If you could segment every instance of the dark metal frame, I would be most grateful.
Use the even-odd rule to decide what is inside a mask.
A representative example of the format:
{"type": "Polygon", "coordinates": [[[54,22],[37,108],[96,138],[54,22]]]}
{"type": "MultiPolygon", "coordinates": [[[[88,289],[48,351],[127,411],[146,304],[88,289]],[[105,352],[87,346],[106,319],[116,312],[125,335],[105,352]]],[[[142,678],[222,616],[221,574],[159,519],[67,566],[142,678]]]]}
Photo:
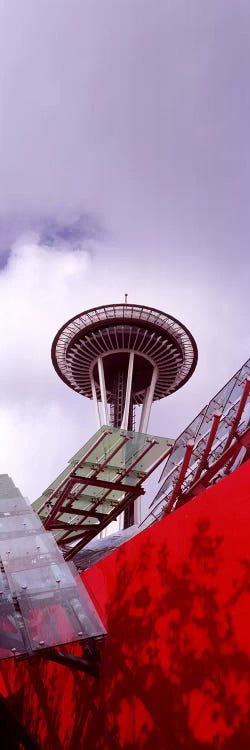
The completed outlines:
{"type": "Polygon", "coordinates": [[[76,656],[68,651],[64,651],[63,649],[56,648],[41,652],[40,657],[47,661],[52,661],[72,669],[83,672],[97,679],[99,677],[100,665],[100,653],[96,645],[96,641],[93,640],[82,644],[82,656],[76,656]]]}

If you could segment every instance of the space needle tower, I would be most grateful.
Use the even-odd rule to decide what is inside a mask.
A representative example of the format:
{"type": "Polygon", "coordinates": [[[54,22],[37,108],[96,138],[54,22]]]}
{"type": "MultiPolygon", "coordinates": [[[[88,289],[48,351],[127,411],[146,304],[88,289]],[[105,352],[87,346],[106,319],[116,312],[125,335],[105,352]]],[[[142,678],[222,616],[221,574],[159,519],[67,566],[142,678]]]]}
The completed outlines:
{"type": "MultiPolygon", "coordinates": [[[[185,326],[173,317],[157,309],[136,304],[129,304],[125,294],[125,302],[106,305],[90,309],[75,316],[63,325],[56,335],[52,345],[52,361],[57,373],[66,384],[81,395],[93,400],[98,428],[105,425],[130,431],[136,430],[142,433],[147,433],[150,414],[153,401],[161,399],[173,393],[186,383],[193,373],[197,363],[197,348],[194,338],[185,326]]],[[[129,508],[124,520],[124,527],[140,522],[140,501],[138,500],[135,507],[129,508]]]]}

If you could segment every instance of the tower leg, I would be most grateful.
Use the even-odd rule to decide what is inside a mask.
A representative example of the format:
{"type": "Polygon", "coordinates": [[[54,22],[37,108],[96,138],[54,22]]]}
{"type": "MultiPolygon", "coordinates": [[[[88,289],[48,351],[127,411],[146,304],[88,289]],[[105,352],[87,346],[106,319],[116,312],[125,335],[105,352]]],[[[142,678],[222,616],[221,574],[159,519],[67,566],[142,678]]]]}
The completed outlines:
{"type": "Polygon", "coordinates": [[[139,431],[143,433],[147,432],[148,425],[154,394],[156,384],[158,376],[158,368],[154,367],[153,371],[150,385],[146,393],[145,400],[143,405],[142,416],[139,431]]]}
{"type": "Polygon", "coordinates": [[[104,424],[109,425],[109,419],[107,403],[106,389],[105,382],[104,370],[102,357],[98,357],[98,369],[100,388],[101,392],[102,406],[103,412],[104,424]]]}
{"type": "Polygon", "coordinates": [[[97,397],[96,388],[93,376],[93,374],[92,373],[90,380],[91,378],[91,383],[92,395],[94,406],[96,419],[98,430],[101,426],[101,422],[98,403],[97,397]]]}
{"type": "Polygon", "coordinates": [[[134,352],[132,351],[129,356],[128,372],[127,377],[126,393],[123,417],[122,421],[121,428],[128,429],[128,425],[130,410],[131,395],[132,383],[133,372],[134,358],[134,352]]]}
{"type": "MultiPolygon", "coordinates": [[[[145,393],[145,397],[142,409],[140,424],[139,428],[139,432],[143,433],[147,432],[148,425],[154,394],[156,384],[158,376],[158,371],[157,367],[154,367],[153,371],[150,385],[145,393]]],[[[135,500],[134,507],[134,523],[138,525],[141,523],[141,499],[140,497],[135,500]]]]}

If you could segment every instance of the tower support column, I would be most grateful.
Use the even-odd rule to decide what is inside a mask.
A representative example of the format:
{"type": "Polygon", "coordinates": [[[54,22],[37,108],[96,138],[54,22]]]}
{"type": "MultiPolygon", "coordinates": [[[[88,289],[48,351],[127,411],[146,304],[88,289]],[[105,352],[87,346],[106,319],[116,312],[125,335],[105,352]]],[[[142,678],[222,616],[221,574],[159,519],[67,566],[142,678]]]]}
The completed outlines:
{"type": "Polygon", "coordinates": [[[139,432],[146,433],[148,425],[154,394],[156,384],[158,376],[158,368],[155,366],[153,369],[153,371],[150,385],[146,392],[142,410],[141,421],[140,420],[139,432]]]}
{"type": "Polygon", "coordinates": [[[96,419],[98,430],[101,426],[101,421],[100,416],[98,403],[96,389],[94,378],[92,373],[90,377],[91,383],[92,395],[94,406],[96,419]]]}
{"type": "Polygon", "coordinates": [[[128,429],[128,425],[130,406],[131,399],[132,383],[133,372],[134,360],[134,351],[131,351],[129,357],[128,371],[127,378],[126,393],[123,417],[121,425],[121,429],[128,429]]]}
{"type": "Polygon", "coordinates": [[[109,425],[109,419],[107,402],[106,389],[104,371],[103,360],[101,356],[99,356],[98,359],[98,370],[100,387],[102,404],[104,423],[104,424],[109,425]]]}

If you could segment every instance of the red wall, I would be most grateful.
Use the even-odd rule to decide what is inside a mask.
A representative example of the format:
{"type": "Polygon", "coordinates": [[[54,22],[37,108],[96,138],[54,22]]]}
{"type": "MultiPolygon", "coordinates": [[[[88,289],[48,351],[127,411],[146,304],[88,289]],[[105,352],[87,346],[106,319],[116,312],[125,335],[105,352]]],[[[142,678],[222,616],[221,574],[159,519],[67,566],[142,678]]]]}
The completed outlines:
{"type": "Polygon", "coordinates": [[[33,666],[27,663],[2,662],[2,693],[8,695],[11,708],[45,750],[93,750],[131,750],[137,748],[144,750],[207,750],[211,748],[226,750],[247,750],[250,746],[250,729],[247,716],[250,703],[248,671],[250,662],[250,564],[249,541],[250,511],[250,461],[231,475],[173,514],[125,544],[83,575],[84,581],[107,625],[108,635],[102,654],[101,674],[98,681],[60,666],[37,659],[33,666]]]}

